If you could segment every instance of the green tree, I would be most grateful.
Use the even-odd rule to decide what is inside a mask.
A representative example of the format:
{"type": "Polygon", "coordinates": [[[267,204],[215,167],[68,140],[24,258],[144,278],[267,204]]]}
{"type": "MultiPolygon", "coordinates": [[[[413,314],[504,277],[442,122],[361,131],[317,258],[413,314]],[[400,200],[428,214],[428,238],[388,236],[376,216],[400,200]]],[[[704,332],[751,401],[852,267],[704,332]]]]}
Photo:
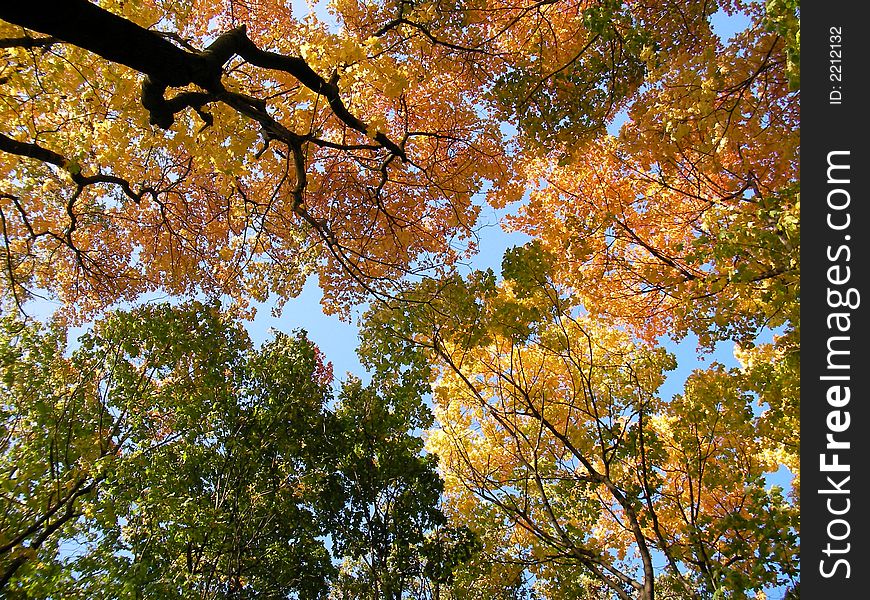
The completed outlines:
{"type": "Polygon", "coordinates": [[[475,541],[465,530],[449,529],[438,506],[442,486],[431,457],[421,456],[422,443],[412,430],[425,423],[419,396],[386,394],[351,380],[334,399],[331,366],[303,332],[277,337],[255,350],[241,327],[211,305],[194,304],[175,308],[164,304],[111,314],[97,323],[68,358],[61,329],[42,330],[6,318],[3,351],[4,411],[2,561],[5,592],[23,597],[138,598],[221,598],[278,597],[322,598],[342,590],[360,598],[393,597],[448,580],[457,561],[467,556],[475,541]]]}

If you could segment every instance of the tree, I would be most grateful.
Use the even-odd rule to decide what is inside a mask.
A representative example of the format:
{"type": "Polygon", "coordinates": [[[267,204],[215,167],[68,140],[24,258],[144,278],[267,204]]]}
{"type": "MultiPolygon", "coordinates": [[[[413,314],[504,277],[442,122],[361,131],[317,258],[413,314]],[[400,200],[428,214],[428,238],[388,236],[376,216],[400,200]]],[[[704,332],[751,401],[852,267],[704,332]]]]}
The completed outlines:
{"type": "Polygon", "coordinates": [[[618,136],[605,135],[562,158],[559,150],[525,165],[526,178],[533,191],[518,215],[510,219],[511,226],[540,240],[546,250],[564,257],[554,276],[573,291],[586,309],[630,328],[633,333],[650,342],[665,334],[677,338],[693,332],[706,349],[721,341],[735,341],[743,364],[743,389],[757,394],[770,409],[763,424],[769,435],[770,448],[795,475],[799,475],[800,200],[799,187],[799,119],[797,93],[789,84],[787,47],[781,37],[767,31],[761,7],[748,7],[752,23],[725,48],[712,45],[661,60],[651,55],[648,84],[631,106],[618,136]],[[774,343],[758,341],[762,332],[777,331],[774,343]]]}
{"type": "Polygon", "coordinates": [[[440,587],[451,583],[454,569],[477,550],[477,539],[467,527],[449,527],[440,507],[443,484],[436,470],[437,458],[431,454],[421,458],[423,443],[418,436],[396,434],[432,426],[431,414],[420,402],[420,398],[399,388],[380,394],[373,388],[352,380],[343,387],[335,413],[341,434],[337,439],[334,461],[342,476],[344,505],[335,515],[330,527],[335,554],[347,557],[333,592],[334,598],[356,598],[369,600],[410,598],[421,599],[438,597],[440,587]]]}
{"type": "Polygon", "coordinates": [[[112,315],[99,322],[68,359],[60,330],[41,332],[7,318],[3,349],[3,380],[9,401],[4,406],[2,561],[2,590],[25,597],[134,598],[145,596],[219,598],[276,597],[323,598],[342,589],[343,597],[401,597],[416,585],[427,589],[449,580],[455,567],[474,550],[475,540],[465,528],[449,528],[438,506],[442,486],[431,458],[421,457],[422,442],[409,431],[425,414],[418,397],[381,395],[374,389],[351,381],[334,403],[331,368],[305,334],[281,335],[255,351],[241,327],[210,305],[171,306],[159,305],[112,315]]]}
{"type": "Polygon", "coordinates": [[[77,377],[62,359],[62,337],[57,330],[41,335],[9,318],[4,318],[0,332],[0,357],[2,401],[0,408],[0,453],[2,468],[0,479],[0,590],[23,566],[56,554],[61,531],[75,523],[83,504],[91,497],[102,476],[94,466],[114,451],[109,442],[113,421],[101,400],[98,377],[89,378],[77,377]]]}
{"type": "Polygon", "coordinates": [[[443,283],[439,289],[424,284],[404,303],[371,313],[364,337],[364,351],[394,366],[415,350],[429,359],[438,426],[428,434],[427,447],[439,456],[447,506],[454,523],[480,527],[484,554],[496,567],[476,574],[499,591],[522,579],[523,572],[533,575],[537,592],[548,598],[655,598],[657,587],[674,590],[675,597],[707,597],[715,593],[732,597],[793,581],[797,574],[797,508],[776,488],[769,488],[762,477],[780,467],[776,456],[768,452],[762,418],[752,409],[757,399],[741,387],[741,377],[719,365],[693,373],[681,394],[668,401],[656,395],[667,371],[675,366],[674,359],[659,347],[633,342],[626,332],[578,310],[571,292],[553,281],[559,264],[537,244],[507,253],[501,283],[485,272],[443,283]]]}
{"type": "Polygon", "coordinates": [[[710,49],[673,58],[656,69],[656,81],[633,103],[618,137],[606,136],[576,150],[583,154],[559,164],[550,157],[527,163],[526,178],[536,188],[519,216],[511,221],[514,227],[540,239],[551,251],[568,249],[562,277],[579,290],[588,309],[632,325],[634,331],[647,339],[669,332],[678,335],[692,330],[706,342],[722,339],[751,340],[761,326],[775,327],[796,320],[797,294],[789,291],[799,280],[798,105],[788,86],[781,38],[763,32],[758,14],[755,23],[724,50],[710,49]]]}
{"type": "Polygon", "coordinates": [[[5,285],[20,303],[33,288],[58,294],[69,312],[88,314],[118,299],[128,300],[155,289],[182,295],[200,292],[231,295],[243,305],[276,292],[281,302],[297,293],[308,273],[317,270],[330,309],[339,310],[368,291],[387,293],[403,273],[450,264],[472,232],[477,210],[470,200],[485,179],[498,181],[508,170],[496,122],[480,116],[474,97],[446,70],[429,70],[429,58],[382,41],[329,32],[322,23],[294,20],[282,2],[259,3],[256,8],[205,2],[197,5],[108,2],[103,6],[79,0],[4,6],[1,11],[3,56],[2,209],[5,285]]]}
{"type": "Polygon", "coordinates": [[[46,332],[5,315],[3,343],[3,463],[2,585],[8,589],[25,589],[35,596],[44,596],[62,572],[57,559],[60,542],[74,539],[96,521],[114,515],[112,502],[102,504],[100,491],[110,485],[120,462],[150,460],[159,449],[175,441],[178,426],[201,418],[204,403],[226,391],[221,376],[244,346],[236,328],[223,326],[207,308],[174,313],[164,307],[140,310],[140,319],[119,315],[108,319],[82,340],[80,348],[67,358],[65,330],[55,325],[46,332]],[[203,377],[198,383],[190,381],[193,373],[203,377]]]}

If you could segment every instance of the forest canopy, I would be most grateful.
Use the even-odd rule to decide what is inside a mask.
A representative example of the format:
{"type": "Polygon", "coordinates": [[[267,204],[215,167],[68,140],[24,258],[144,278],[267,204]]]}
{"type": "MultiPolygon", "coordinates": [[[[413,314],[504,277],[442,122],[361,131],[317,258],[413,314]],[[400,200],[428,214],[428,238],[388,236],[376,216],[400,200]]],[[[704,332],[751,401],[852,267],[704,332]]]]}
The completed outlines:
{"type": "Polygon", "coordinates": [[[558,0],[332,0],[325,12],[300,13],[286,0],[33,1],[0,4],[0,377],[0,593],[17,597],[386,598],[709,599],[799,595],[800,9],[798,2],[558,0]],[[257,348],[244,328],[256,305],[291,306],[308,278],[317,278],[326,312],[349,318],[365,305],[357,351],[367,372],[337,380],[327,358],[303,331],[279,333],[257,348]],[[504,253],[500,272],[464,268],[477,252],[484,208],[505,214],[500,226],[532,240],[504,253]],[[678,363],[670,344],[695,339],[699,356],[726,345],[735,364],[709,362],[690,373],[677,394],[665,394],[662,383],[678,363]],[[28,315],[41,297],[59,306],[43,324],[28,315]],[[719,18],[739,19],[742,28],[725,40],[712,25],[719,18]]]}

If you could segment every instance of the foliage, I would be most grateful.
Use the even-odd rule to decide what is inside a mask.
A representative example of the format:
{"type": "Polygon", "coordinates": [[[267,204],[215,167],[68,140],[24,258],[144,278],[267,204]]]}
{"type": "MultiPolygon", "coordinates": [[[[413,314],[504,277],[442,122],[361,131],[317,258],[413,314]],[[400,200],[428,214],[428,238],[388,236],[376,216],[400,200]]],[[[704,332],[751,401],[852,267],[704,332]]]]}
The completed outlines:
{"type": "Polygon", "coordinates": [[[800,0],[768,0],[765,7],[766,11],[765,22],[768,28],[776,32],[785,40],[787,59],[786,71],[792,88],[797,90],[800,86],[800,0]]]}
{"type": "Polygon", "coordinates": [[[797,574],[797,507],[763,480],[780,466],[763,425],[770,417],[755,411],[756,397],[745,388],[742,373],[716,365],[692,373],[683,393],[665,401],[656,394],[675,359],[657,346],[633,342],[627,333],[576,309],[576,299],[552,280],[558,266],[538,243],[507,253],[501,284],[485,272],[451,280],[435,291],[426,283],[394,308],[371,311],[363,337],[363,352],[394,364],[417,352],[431,361],[437,425],[427,436],[427,448],[440,456],[447,507],[454,522],[478,528],[483,546],[481,560],[460,569],[457,582],[463,585],[465,569],[476,569],[475,585],[504,591],[532,574],[536,592],[548,598],[650,597],[660,575],[668,575],[679,594],[737,594],[790,582],[797,574]],[[653,565],[654,556],[668,559],[663,573],[653,565]]]}
{"type": "Polygon", "coordinates": [[[657,80],[632,106],[618,137],[606,136],[578,149],[578,155],[558,165],[551,157],[525,163],[526,178],[534,188],[529,201],[511,222],[514,227],[539,239],[548,251],[565,254],[559,278],[574,287],[590,311],[618,319],[647,340],[667,332],[679,336],[691,330],[706,344],[722,339],[753,340],[759,329],[797,322],[799,268],[798,107],[786,84],[781,40],[762,31],[758,23],[735,39],[729,51],[714,55],[713,50],[675,57],[660,67],[657,80]]]}
{"type": "Polygon", "coordinates": [[[478,212],[471,199],[485,180],[502,180],[509,169],[496,122],[482,117],[464,79],[448,69],[429,69],[431,57],[377,36],[356,36],[346,28],[334,33],[316,19],[296,20],[283,2],[261,2],[248,8],[205,0],[193,3],[105,2],[99,7],[80,0],[61,6],[33,4],[0,11],[0,81],[2,127],[0,146],[4,287],[22,302],[32,289],[50,290],[64,302],[67,312],[87,315],[118,299],[130,300],[157,288],[176,295],[229,294],[242,306],[275,293],[280,303],[297,294],[309,273],[317,272],[330,310],[339,312],[368,292],[388,293],[404,273],[436,269],[455,260],[467,245],[478,212]]]}
{"type": "MultiPolygon", "coordinates": [[[[333,30],[314,16],[297,19],[282,1],[249,5],[202,0],[189,4],[74,0],[60,7],[37,2],[2,10],[0,75],[4,129],[0,143],[4,188],[0,191],[6,289],[21,303],[33,289],[48,289],[64,301],[67,312],[88,314],[115,301],[159,289],[175,294],[231,294],[241,306],[276,294],[279,304],[298,293],[308,273],[318,273],[328,311],[343,311],[369,293],[390,295],[404,273],[438,273],[474,246],[472,237],[478,209],[471,200],[488,182],[494,202],[508,202],[522,193],[522,183],[514,175],[514,159],[545,152],[561,161],[600,134],[621,110],[659,96],[661,82],[676,92],[685,86],[676,78],[704,76],[705,83],[687,81],[691,94],[673,98],[667,128],[682,131],[691,120],[705,120],[702,144],[739,146],[731,131],[753,129],[740,121],[745,113],[761,120],[766,113],[740,104],[779,98],[765,89],[784,35],[790,57],[797,45],[792,4],[771,4],[766,22],[777,32],[753,46],[722,49],[708,22],[715,4],[560,0],[531,3],[506,0],[447,2],[336,0],[331,8],[341,27],[333,30]],[[520,130],[519,147],[505,144],[498,124],[505,118],[520,130]],[[769,54],[756,76],[747,71],[765,51],[769,54]],[[736,119],[708,118],[710,104],[736,119]]],[[[724,2],[724,13],[760,12],[754,4],[724,2]]]]}
{"type": "Polygon", "coordinates": [[[243,330],[212,306],[194,305],[176,308],[161,305],[110,315],[80,340],[80,346],[67,358],[61,330],[42,331],[6,318],[3,349],[4,405],[2,564],[6,591],[25,597],[115,598],[140,597],[326,597],[330,590],[346,589],[342,597],[399,597],[413,586],[447,581],[475,543],[466,530],[448,527],[438,507],[441,485],[431,458],[420,457],[421,441],[408,431],[417,424],[407,411],[419,410],[419,397],[384,395],[355,381],[345,385],[333,409],[331,368],[305,334],[281,335],[255,351],[243,330]]]}
{"type": "Polygon", "coordinates": [[[4,325],[3,484],[2,582],[21,593],[127,597],[139,590],[162,597],[250,595],[351,598],[737,598],[778,585],[797,596],[800,329],[799,2],[558,0],[332,0],[332,25],[313,14],[299,19],[284,2],[36,1],[0,6],[0,257],[3,297],[19,310],[35,292],[61,299],[60,317],[75,321],[157,290],[179,298],[228,296],[238,311],[273,296],[279,308],[316,272],[327,310],[347,316],[353,303],[372,301],[358,351],[373,381],[350,380],[333,396],[330,370],[306,335],[280,336],[259,350],[214,306],[154,307],[107,316],[70,356],[60,322],[44,332],[7,318],[4,325]],[[501,272],[458,273],[457,262],[475,252],[476,221],[484,191],[491,207],[509,211],[504,223],[534,240],[505,254],[501,272]],[[697,336],[700,353],[731,343],[740,366],[697,369],[671,399],[659,390],[674,362],[660,342],[697,336]],[[723,41],[710,26],[713,14],[746,18],[747,28],[723,41]],[[765,480],[784,466],[794,475],[790,495],[765,480]],[[59,544],[80,544],[80,556],[62,558],[59,544]],[[432,394],[435,421],[422,400],[432,394]]]}
{"type": "Polygon", "coordinates": [[[762,6],[749,6],[750,25],[723,47],[716,43],[651,61],[646,87],[638,93],[617,136],[605,135],[572,149],[553,148],[549,154],[522,164],[530,192],[529,200],[509,222],[511,227],[533,236],[546,252],[559,257],[553,276],[583,308],[629,330],[639,338],[653,344],[664,336],[678,339],[694,333],[704,350],[731,341],[744,368],[729,375],[738,389],[757,395],[765,412],[759,424],[768,433],[766,449],[795,475],[799,476],[800,283],[799,104],[789,84],[789,42],[768,31],[762,6]]]}

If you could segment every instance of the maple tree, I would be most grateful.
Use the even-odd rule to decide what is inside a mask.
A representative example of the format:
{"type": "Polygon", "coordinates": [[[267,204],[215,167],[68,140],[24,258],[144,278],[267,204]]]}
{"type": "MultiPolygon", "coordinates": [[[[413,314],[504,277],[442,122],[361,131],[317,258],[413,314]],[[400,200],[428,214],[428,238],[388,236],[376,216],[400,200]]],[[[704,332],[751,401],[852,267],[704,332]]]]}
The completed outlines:
{"type": "Polygon", "coordinates": [[[155,305],[101,319],[68,357],[63,328],[45,330],[5,317],[0,358],[3,391],[0,502],[0,591],[25,597],[120,598],[150,596],[187,598],[302,597],[399,598],[410,589],[420,598],[451,579],[453,570],[476,549],[476,539],[466,528],[448,526],[438,506],[442,487],[432,459],[420,455],[422,443],[410,430],[430,425],[431,415],[407,388],[346,382],[337,398],[333,397],[331,366],[305,334],[279,335],[255,351],[240,325],[209,304],[174,307],[155,305]]]}
{"type": "Polygon", "coordinates": [[[504,178],[508,168],[496,122],[480,117],[473,95],[448,71],[427,69],[428,59],[378,40],[331,32],[317,20],[296,21],[282,2],[265,2],[249,7],[218,3],[94,3],[78,1],[3,5],[2,50],[2,217],[6,286],[21,302],[29,289],[45,289],[58,295],[70,311],[84,314],[157,288],[173,294],[229,294],[242,304],[276,293],[280,303],[297,293],[309,272],[318,272],[328,307],[335,311],[368,292],[385,291],[407,271],[432,269],[453,261],[472,230],[477,210],[470,199],[484,181],[504,178]]]}
{"type": "Polygon", "coordinates": [[[668,370],[675,368],[674,358],[658,346],[636,342],[610,323],[578,311],[575,296],[554,281],[557,262],[536,243],[506,254],[501,283],[489,272],[420,287],[407,302],[369,314],[362,350],[378,369],[395,369],[397,364],[427,364],[417,371],[432,382],[437,425],[427,436],[427,448],[439,456],[447,506],[454,522],[479,528],[487,563],[473,563],[457,574],[457,597],[465,597],[472,588],[488,587],[492,598],[532,577],[535,591],[549,598],[575,597],[654,598],[658,588],[672,589],[658,597],[690,598],[715,593],[736,597],[771,586],[794,585],[797,574],[797,508],[777,486],[770,487],[763,477],[779,469],[778,457],[770,448],[754,396],[739,386],[740,375],[716,363],[689,376],[682,393],[669,400],[657,395],[668,370]]]}
{"type": "Polygon", "coordinates": [[[764,33],[758,20],[725,50],[717,52],[715,46],[673,58],[656,69],[657,79],[632,104],[619,136],[604,136],[577,149],[583,155],[557,161],[549,157],[526,163],[527,180],[536,188],[511,225],[541,240],[548,249],[567,250],[564,279],[575,283],[588,309],[631,324],[635,332],[649,339],[668,332],[678,335],[690,330],[708,340],[752,338],[760,326],[776,327],[796,317],[794,295],[785,291],[799,280],[799,240],[798,151],[799,147],[798,106],[785,75],[782,39],[764,33]]]}
{"type": "Polygon", "coordinates": [[[757,394],[771,407],[764,422],[772,449],[795,476],[799,474],[799,399],[800,267],[799,120],[797,94],[789,80],[786,47],[781,36],[767,31],[763,12],[754,6],[751,24],[724,48],[713,45],[651,67],[651,82],[632,104],[618,136],[602,136],[565,160],[553,155],[525,163],[527,180],[534,188],[519,214],[509,219],[511,226],[540,240],[546,250],[562,256],[555,278],[575,290],[584,308],[623,325],[650,342],[665,334],[678,338],[693,332],[705,348],[721,341],[734,341],[744,369],[734,383],[757,394]],[[776,330],[774,342],[759,342],[760,333],[776,330]]]}
{"type": "MultiPolygon", "coordinates": [[[[580,127],[569,118],[541,127],[519,121],[527,150],[516,178],[532,191],[508,226],[533,236],[533,245],[505,256],[502,284],[483,274],[418,289],[408,304],[372,314],[368,341],[394,364],[417,348],[432,365],[419,373],[433,382],[438,426],[429,433],[427,446],[440,456],[451,518],[480,528],[484,552],[457,575],[457,597],[495,598],[510,596],[651,598],[740,597],[775,586],[797,590],[799,455],[799,124],[793,39],[774,30],[795,25],[749,6],[750,25],[727,45],[701,27],[695,44],[661,53],[655,45],[645,47],[646,80],[625,97],[628,118],[617,135],[580,127]],[[703,349],[731,340],[741,367],[728,369],[718,364],[694,372],[673,400],[656,396],[671,360],[656,347],[661,336],[681,337],[695,333],[703,349]],[[794,475],[790,497],[764,479],[783,465],[794,475]],[[758,340],[769,329],[778,329],[772,343],[758,340]],[[384,345],[384,331],[393,331],[394,340],[384,345]]],[[[511,190],[494,202],[512,200],[511,190]]]]}

